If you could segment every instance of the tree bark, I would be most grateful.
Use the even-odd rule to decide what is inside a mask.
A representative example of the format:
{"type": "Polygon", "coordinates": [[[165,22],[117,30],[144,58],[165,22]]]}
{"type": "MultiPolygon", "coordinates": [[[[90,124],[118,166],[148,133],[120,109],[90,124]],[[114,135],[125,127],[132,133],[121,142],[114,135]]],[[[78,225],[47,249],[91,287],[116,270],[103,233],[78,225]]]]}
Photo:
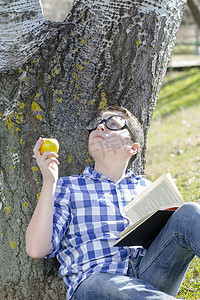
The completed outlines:
{"type": "MultiPolygon", "coordinates": [[[[155,108],[158,95],[170,58],[175,41],[176,34],[181,21],[185,0],[142,0],[138,1],[120,0],[111,1],[103,0],[83,0],[75,1],[73,8],[65,21],[58,23],[45,21],[37,0],[4,0],[1,4],[1,42],[0,56],[1,120],[1,166],[2,200],[0,208],[0,244],[1,286],[0,299],[65,299],[65,288],[56,274],[58,268],[55,260],[44,260],[34,261],[26,256],[24,236],[26,228],[31,218],[42,183],[41,176],[32,153],[33,146],[39,136],[57,138],[60,143],[60,176],[80,173],[91,160],[87,148],[87,133],[84,128],[86,120],[93,116],[106,105],[124,105],[137,116],[141,122],[144,130],[145,145],[150,121],[155,108]]],[[[133,167],[136,174],[145,172],[145,147],[133,167]]]]}

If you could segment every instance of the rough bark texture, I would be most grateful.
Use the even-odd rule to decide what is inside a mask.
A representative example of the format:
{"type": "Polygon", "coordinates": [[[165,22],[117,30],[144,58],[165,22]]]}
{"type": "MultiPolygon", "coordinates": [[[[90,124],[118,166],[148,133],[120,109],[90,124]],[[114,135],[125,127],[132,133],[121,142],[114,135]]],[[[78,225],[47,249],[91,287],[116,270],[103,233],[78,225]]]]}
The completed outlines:
{"type": "Polygon", "coordinates": [[[188,5],[192,13],[194,20],[200,29],[200,1],[198,0],[187,0],[188,5]]]}
{"type": "MultiPolygon", "coordinates": [[[[2,200],[0,208],[0,262],[1,268],[0,289],[0,299],[65,299],[65,289],[57,274],[56,261],[34,260],[28,258],[25,252],[24,236],[26,228],[34,209],[41,186],[41,176],[32,153],[33,146],[40,135],[46,137],[53,136],[60,141],[60,176],[81,172],[90,160],[87,148],[87,134],[84,128],[85,121],[108,104],[125,106],[137,116],[143,125],[145,142],[150,123],[164,75],[166,71],[180,23],[185,0],[141,0],[137,1],[121,0],[110,1],[106,0],[81,0],[75,2],[71,12],[63,23],[48,22],[43,18],[38,0],[5,0],[1,2],[1,36],[2,40],[0,52],[1,125],[0,129],[1,139],[1,194],[2,200]]],[[[135,173],[143,173],[145,165],[145,146],[135,165],[135,173]]]]}

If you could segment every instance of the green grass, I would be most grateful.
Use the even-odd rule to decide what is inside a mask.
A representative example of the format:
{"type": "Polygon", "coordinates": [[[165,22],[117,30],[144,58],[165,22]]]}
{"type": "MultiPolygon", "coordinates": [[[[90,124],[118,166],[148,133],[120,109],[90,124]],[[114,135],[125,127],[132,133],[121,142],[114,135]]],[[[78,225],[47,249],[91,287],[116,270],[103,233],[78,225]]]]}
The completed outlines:
{"type": "MultiPolygon", "coordinates": [[[[152,181],[164,173],[170,172],[176,180],[176,183],[185,201],[189,201],[200,202],[200,69],[192,69],[188,71],[168,73],[165,79],[154,114],[148,136],[147,153],[146,176],[152,181]]],[[[200,299],[200,258],[195,258],[192,262],[188,270],[180,291],[177,297],[183,299],[200,299]]]]}
{"type": "Polygon", "coordinates": [[[163,87],[161,90],[158,103],[157,104],[157,108],[154,114],[154,120],[158,117],[164,117],[170,114],[175,113],[179,113],[180,109],[185,109],[200,104],[200,69],[190,69],[192,70],[181,72],[174,72],[170,73],[165,77],[163,87]]]}
{"type": "Polygon", "coordinates": [[[195,54],[196,52],[196,47],[195,43],[191,44],[180,44],[176,43],[173,51],[173,55],[177,55],[190,54],[195,54]]]}

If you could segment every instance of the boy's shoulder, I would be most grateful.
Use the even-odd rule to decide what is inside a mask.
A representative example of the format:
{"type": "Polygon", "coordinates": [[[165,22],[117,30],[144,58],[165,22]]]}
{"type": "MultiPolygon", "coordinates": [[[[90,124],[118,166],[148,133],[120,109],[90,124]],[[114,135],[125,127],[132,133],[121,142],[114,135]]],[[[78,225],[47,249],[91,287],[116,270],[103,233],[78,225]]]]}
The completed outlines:
{"type": "Polygon", "coordinates": [[[144,176],[137,176],[136,175],[135,180],[139,181],[141,185],[149,186],[152,182],[149,180],[144,176]]]}
{"type": "Polygon", "coordinates": [[[151,184],[151,181],[146,178],[145,175],[136,175],[129,169],[127,169],[126,173],[127,177],[131,179],[131,180],[137,184],[138,182],[141,185],[147,186],[151,184]]]}

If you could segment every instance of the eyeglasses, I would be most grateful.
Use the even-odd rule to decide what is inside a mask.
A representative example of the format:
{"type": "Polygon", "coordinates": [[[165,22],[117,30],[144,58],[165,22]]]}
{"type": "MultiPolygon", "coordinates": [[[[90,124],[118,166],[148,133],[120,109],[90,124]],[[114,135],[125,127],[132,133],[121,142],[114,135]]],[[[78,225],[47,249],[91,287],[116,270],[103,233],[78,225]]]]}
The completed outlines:
{"type": "Polygon", "coordinates": [[[126,129],[128,130],[135,144],[135,139],[133,134],[127,124],[127,123],[126,119],[122,116],[118,115],[114,115],[112,116],[111,116],[106,119],[104,119],[100,116],[97,117],[87,122],[86,127],[86,129],[90,132],[91,132],[96,129],[97,129],[98,126],[104,122],[105,122],[105,126],[110,130],[115,131],[126,129]]]}

